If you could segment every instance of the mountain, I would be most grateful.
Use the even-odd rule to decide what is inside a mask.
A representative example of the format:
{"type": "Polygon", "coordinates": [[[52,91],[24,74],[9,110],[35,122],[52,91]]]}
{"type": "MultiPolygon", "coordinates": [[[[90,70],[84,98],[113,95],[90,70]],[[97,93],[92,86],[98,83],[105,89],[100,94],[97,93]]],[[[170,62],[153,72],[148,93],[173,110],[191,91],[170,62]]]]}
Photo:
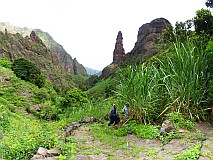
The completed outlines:
{"type": "Polygon", "coordinates": [[[36,64],[44,73],[49,80],[55,85],[65,90],[70,88],[75,85],[70,76],[71,74],[87,75],[86,70],[77,60],[76,58],[72,59],[72,58],[63,48],[63,47],[53,40],[53,38],[47,33],[40,30],[33,30],[25,28],[16,27],[7,23],[0,23],[0,58],[6,57],[12,61],[19,58],[24,58],[29,60],[36,64]]]}
{"type": "Polygon", "coordinates": [[[123,45],[123,40],[122,33],[123,32],[119,31],[116,39],[115,48],[113,54],[113,62],[107,66],[102,70],[102,74],[101,77],[104,78],[108,77],[111,74],[120,66],[125,66],[129,64],[136,64],[140,63],[144,61],[150,57],[156,54],[161,50],[163,49],[163,45],[164,43],[165,42],[161,41],[160,36],[167,27],[171,25],[171,24],[167,19],[163,18],[159,18],[155,19],[149,23],[143,24],[139,29],[137,37],[137,40],[134,47],[131,52],[127,53],[126,54],[123,45]]]}
{"type": "Polygon", "coordinates": [[[6,28],[7,30],[7,32],[14,34],[18,33],[22,35],[23,37],[28,36],[29,36],[32,31],[36,32],[35,33],[42,41],[46,46],[48,50],[49,50],[53,53],[57,54],[59,58],[59,63],[63,64],[62,65],[59,69],[59,65],[57,69],[62,73],[63,72],[74,74],[88,75],[87,74],[86,70],[82,64],[78,63],[77,59],[72,59],[72,57],[64,50],[63,46],[59,44],[46,32],[44,32],[40,29],[30,29],[25,27],[23,28],[12,25],[10,23],[0,22],[0,31],[4,32],[6,28]],[[75,66],[74,64],[75,62],[75,66]]]}
{"type": "Polygon", "coordinates": [[[101,74],[101,71],[100,70],[96,70],[88,67],[85,67],[88,74],[91,75],[96,75],[94,74],[99,75],[101,74]]]}

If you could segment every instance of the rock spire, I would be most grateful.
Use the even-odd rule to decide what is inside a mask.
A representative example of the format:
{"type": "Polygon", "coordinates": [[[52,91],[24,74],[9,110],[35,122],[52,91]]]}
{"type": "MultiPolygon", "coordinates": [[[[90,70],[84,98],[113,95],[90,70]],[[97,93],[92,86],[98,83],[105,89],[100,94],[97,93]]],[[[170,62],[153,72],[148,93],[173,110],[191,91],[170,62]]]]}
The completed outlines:
{"type": "Polygon", "coordinates": [[[122,33],[123,32],[119,31],[116,39],[115,48],[113,54],[113,63],[116,64],[120,63],[122,61],[125,54],[125,51],[123,47],[123,40],[122,33]]]}

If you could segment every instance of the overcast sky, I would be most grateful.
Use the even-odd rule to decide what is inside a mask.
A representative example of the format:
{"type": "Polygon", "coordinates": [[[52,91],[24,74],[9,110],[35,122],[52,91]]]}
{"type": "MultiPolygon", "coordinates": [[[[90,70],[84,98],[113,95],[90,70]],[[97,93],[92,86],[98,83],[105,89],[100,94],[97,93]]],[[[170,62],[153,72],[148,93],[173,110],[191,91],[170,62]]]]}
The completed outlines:
{"type": "Polygon", "coordinates": [[[175,21],[184,21],[195,16],[196,11],[202,8],[206,8],[205,4],[206,0],[0,0],[1,4],[0,15],[0,22],[8,22],[17,26],[43,30],[44,31],[49,33],[58,43],[62,45],[67,52],[74,58],[76,57],[79,63],[83,64],[86,67],[101,70],[113,61],[113,52],[118,31],[122,31],[124,47],[126,53],[132,50],[137,38],[137,33],[140,26],[145,23],[148,23],[154,19],[162,17],[168,19],[174,27],[175,21]]]}

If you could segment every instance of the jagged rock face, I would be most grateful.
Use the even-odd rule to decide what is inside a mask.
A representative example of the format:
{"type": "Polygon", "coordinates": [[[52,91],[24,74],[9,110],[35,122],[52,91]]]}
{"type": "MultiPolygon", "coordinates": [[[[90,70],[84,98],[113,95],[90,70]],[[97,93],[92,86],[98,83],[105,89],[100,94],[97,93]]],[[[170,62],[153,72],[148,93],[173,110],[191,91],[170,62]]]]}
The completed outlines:
{"type": "Polygon", "coordinates": [[[160,40],[160,36],[166,28],[170,25],[171,25],[169,21],[163,18],[157,18],[149,23],[143,24],[139,29],[137,37],[137,41],[132,51],[126,54],[124,52],[122,40],[123,40],[122,34],[120,31],[117,37],[116,42],[115,49],[113,53],[113,62],[102,70],[102,74],[101,77],[103,78],[107,78],[111,74],[117,69],[118,65],[125,65],[133,63],[135,64],[140,63],[142,59],[143,61],[156,54],[162,49],[162,45],[164,42],[160,40]],[[157,48],[157,44],[159,44],[158,46],[157,48]]]}
{"type": "Polygon", "coordinates": [[[125,54],[125,51],[123,47],[123,40],[122,33],[123,32],[119,31],[116,39],[115,48],[113,54],[113,63],[117,64],[121,62],[122,61],[125,54]]]}
{"type": "Polygon", "coordinates": [[[161,33],[162,35],[163,30],[167,28],[170,24],[171,25],[169,21],[163,18],[157,18],[149,23],[143,24],[139,29],[137,38],[137,42],[136,42],[134,47],[132,51],[130,52],[133,54],[148,54],[153,55],[157,53],[159,51],[155,49],[154,48],[158,42],[159,44],[159,37],[161,33]]]}
{"type": "MultiPolygon", "coordinates": [[[[87,75],[86,70],[83,65],[77,62],[74,66],[72,57],[64,50],[63,46],[62,46],[55,41],[47,32],[43,32],[42,30],[38,29],[31,29],[14,26],[8,23],[0,22],[0,31],[7,33],[12,33],[14,34],[18,33],[19,35],[24,37],[27,36],[26,39],[35,44],[33,46],[26,44],[24,45],[27,49],[38,53],[36,54],[42,55],[44,56],[47,52],[48,49],[52,54],[52,61],[54,68],[56,68],[59,73],[64,74],[74,74],[74,70],[78,70],[78,74],[87,75]],[[46,48],[46,51],[45,49],[37,51],[38,48],[43,49],[41,48],[46,48]],[[37,46],[38,43],[42,47],[37,46]],[[76,68],[73,67],[78,67],[76,68]]],[[[23,43],[25,43],[24,40],[23,43]]]]}
{"type": "Polygon", "coordinates": [[[74,74],[80,74],[87,75],[87,73],[83,66],[84,65],[79,64],[76,58],[74,58],[73,61],[74,74]]]}
{"type": "Polygon", "coordinates": [[[54,65],[57,66],[57,67],[62,74],[63,72],[68,73],[75,74],[76,69],[77,70],[76,74],[86,75],[88,75],[87,74],[86,70],[82,64],[80,64],[76,59],[76,63],[74,65],[74,59],[72,59],[71,55],[70,55],[64,50],[63,46],[59,44],[46,32],[44,32],[39,29],[34,29],[35,33],[42,39],[49,50],[54,53],[58,55],[59,59],[59,61],[55,62],[54,65]],[[61,67],[60,64],[63,64],[61,67]]]}
{"type": "Polygon", "coordinates": [[[109,76],[114,71],[116,66],[123,61],[125,55],[125,51],[123,47],[123,40],[122,33],[123,32],[119,31],[116,39],[115,48],[113,54],[113,62],[109,65],[105,67],[102,71],[101,78],[105,78],[109,76]]]}
{"type": "MultiPolygon", "coordinates": [[[[75,71],[73,64],[73,60],[71,56],[64,50],[63,46],[62,46],[56,42],[54,40],[47,32],[44,32],[39,29],[34,29],[35,33],[45,42],[45,44],[49,50],[57,55],[58,55],[59,58],[58,61],[54,61],[54,64],[58,70],[62,73],[64,72],[74,74],[74,69],[75,71]],[[59,65],[62,64],[64,65],[59,65]]],[[[78,68],[78,65],[77,66],[78,68]]]]}
{"type": "Polygon", "coordinates": [[[105,67],[102,71],[101,78],[103,79],[108,77],[113,73],[116,68],[117,68],[118,64],[111,63],[111,64],[105,67]]]}
{"type": "MultiPolygon", "coordinates": [[[[38,67],[44,71],[44,75],[46,75],[49,80],[55,85],[65,90],[71,88],[71,80],[67,80],[66,78],[66,74],[62,74],[60,73],[55,69],[54,62],[58,61],[59,62],[59,57],[57,54],[50,52],[39,38],[32,32],[30,37],[24,37],[18,33],[14,34],[8,33],[6,34],[0,31],[0,58],[2,57],[6,57],[12,61],[19,58],[24,58],[29,60],[36,64],[37,68],[38,67]],[[63,77],[61,78],[58,77],[63,77]]],[[[61,68],[62,68],[61,64],[59,63],[60,67],[61,68]]]]}

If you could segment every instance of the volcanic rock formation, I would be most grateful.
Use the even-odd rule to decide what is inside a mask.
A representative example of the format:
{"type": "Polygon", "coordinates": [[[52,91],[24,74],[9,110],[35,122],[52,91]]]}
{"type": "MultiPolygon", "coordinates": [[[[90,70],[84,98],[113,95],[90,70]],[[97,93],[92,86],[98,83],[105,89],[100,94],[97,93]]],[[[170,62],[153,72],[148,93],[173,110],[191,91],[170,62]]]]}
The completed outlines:
{"type": "Polygon", "coordinates": [[[164,18],[159,18],[155,19],[149,23],[143,24],[139,29],[137,37],[137,41],[132,51],[126,54],[124,53],[123,44],[123,40],[122,33],[119,31],[116,41],[115,50],[114,48],[113,57],[113,62],[109,65],[103,69],[101,77],[104,78],[108,77],[111,73],[113,73],[120,64],[125,65],[133,63],[136,64],[141,63],[141,61],[143,61],[156,54],[163,48],[163,43],[164,43],[160,38],[160,36],[166,28],[170,25],[171,25],[169,21],[164,18]]]}
{"type": "Polygon", "coordinates": [[[164,29],[165,29],[170,25],[171,25],[169,21],[164,18],[158,18],[156,19],[155,19],[149,23],[143,24],[139,29],[137,37],[137,42],[136,42],[134,47],[132,51],[130,52],[133,54],[150,54],[152,55],[157,53],[159,51],[155,49],[156,44],[157,44],[162,41],[160,41],[159,37],[162,33],[164,29]]]}
{"type": "Polygon", "coordinates": [[[121,62],[122,61],[125,54],[125,51],[123,47],[123,40],[122,33],[123,32],[119,31],[116,39],[115,48],[113,54],[113,63],[117,64],[121,62]]]}

